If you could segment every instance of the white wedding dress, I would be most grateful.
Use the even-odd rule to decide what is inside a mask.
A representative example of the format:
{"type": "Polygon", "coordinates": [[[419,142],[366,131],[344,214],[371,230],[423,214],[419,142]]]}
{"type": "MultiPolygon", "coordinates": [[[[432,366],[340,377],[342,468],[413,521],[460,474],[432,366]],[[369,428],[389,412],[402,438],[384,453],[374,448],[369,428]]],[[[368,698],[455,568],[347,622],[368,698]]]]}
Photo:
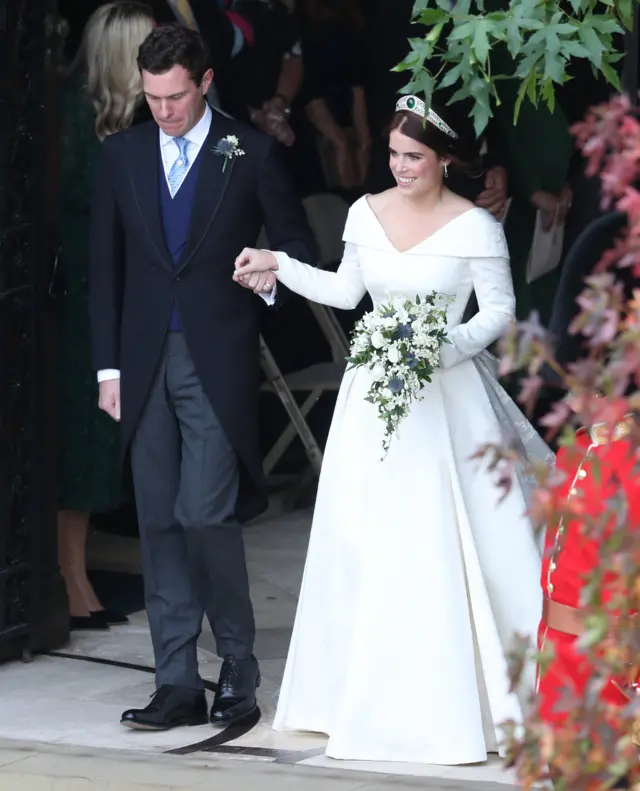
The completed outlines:
{"type": "MultiPolygon", "coordinates": [[[[473,359],[502,333],[514,314],[514,296],[503,229],[484,209],[472,208],[408,251],[395,250],[365,196],[352,205],[344,233],[345,255],[337,273],[322,271],[278,253],[278,280],[305,298],[338,308],[354,308],[368,289],[375,304],[397,293],[410,297],[435,291],[455,297],[448,313],[450,345],[443,346],[441,368],[393,437],[387,457],[381,462],[383,426],[374,406],[364,400],[371,381],[367,369],[348,370],[342,383],[325,452],[297,615],[273,728],[328,734],[327,756],[342,759],[452,765],[481,762],[498,749],[499,724],[510,718],[520,722],[526,694],[510,694],[505,653],[515,631],[534,638],[541,612],[540,553],[525,512],[525,501],[518,485],[502,503],[493,478],[471,457],[483,443],[500,441],[500,428],[473,359]],[[473,288],[480,310],[467,324],[459,323],[473,288]]],[[[533,667],[525,686],[534,689],[533,667]]]]}

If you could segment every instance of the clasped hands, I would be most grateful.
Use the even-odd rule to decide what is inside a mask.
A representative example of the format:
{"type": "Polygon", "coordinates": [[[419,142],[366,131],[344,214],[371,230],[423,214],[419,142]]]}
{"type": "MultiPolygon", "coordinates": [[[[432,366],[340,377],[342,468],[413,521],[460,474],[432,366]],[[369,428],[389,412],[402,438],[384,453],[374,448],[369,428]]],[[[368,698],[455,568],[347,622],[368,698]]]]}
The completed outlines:
{"type": "Polygon", "coordinates": [[[235,260],[235,270],[232,278],[242,286],[253,291],[257,294],[265,294],[273,291],[276,283],[275,271],[279,268],[276,257],[272,252],[250,248],[245,248],[235,260]]]}

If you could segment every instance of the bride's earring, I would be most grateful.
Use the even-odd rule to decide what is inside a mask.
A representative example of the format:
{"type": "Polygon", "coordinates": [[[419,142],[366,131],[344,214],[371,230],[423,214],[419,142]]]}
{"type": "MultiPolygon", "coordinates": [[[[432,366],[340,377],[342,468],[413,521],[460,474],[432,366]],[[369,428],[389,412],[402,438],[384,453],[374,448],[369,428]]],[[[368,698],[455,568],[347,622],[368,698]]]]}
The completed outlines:
{"type": "Polygon", "coordinates": [[[445,179],[448,178],[448,166],[446,162],[444,165],[444,177],[445,179]]]}

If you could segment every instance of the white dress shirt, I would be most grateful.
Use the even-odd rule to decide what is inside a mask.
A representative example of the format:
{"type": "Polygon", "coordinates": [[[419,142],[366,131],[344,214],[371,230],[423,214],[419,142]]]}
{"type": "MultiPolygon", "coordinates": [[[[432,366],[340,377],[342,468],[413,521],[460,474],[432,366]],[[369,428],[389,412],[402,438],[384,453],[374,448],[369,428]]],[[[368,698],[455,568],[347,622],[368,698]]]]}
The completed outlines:
{"type": "MultiPolygon", "coordinates": [[[[182,136],[190,142],[186,152],[188,161],[188,166],[185,177],[191,168],[209,134],[212,118],[212,110],[206,103],[204,114],[198,123],[187,133],[182,136]]],[[[159,128],[159,139],[162,162],[166,180],[169,186],[168,178],[172,167],[179,156],[179,151],[173,137],[166,134],[163,130],[159,128]]]]}
{"type": "MultiPolygon", "coordinates": [[[[183,136],[190,142],[187,151],[188,166],[185,178],[198,155],[209,134],[213,115],[211,108],[207,103],[203,116],[193,128],[183,136]]],[[[159,128],[159,142],[165,178],[168,182],[169,173],[179,154],[174,138],[166,134],[163,130],[159,128]]],[[[97,372],[98,382],[120,378],[120,371],[116,369],[104,369],[97,372]]],[[[269,306],[275,302],[276,287],[270,293],[260,295],[269,306]]]]}

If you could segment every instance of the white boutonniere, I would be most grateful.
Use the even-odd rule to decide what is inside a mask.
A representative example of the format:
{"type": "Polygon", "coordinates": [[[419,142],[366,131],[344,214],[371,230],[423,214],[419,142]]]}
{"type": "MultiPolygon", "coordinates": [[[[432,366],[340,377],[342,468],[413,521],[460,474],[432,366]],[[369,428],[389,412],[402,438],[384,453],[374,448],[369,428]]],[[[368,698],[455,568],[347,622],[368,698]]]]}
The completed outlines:
{"type": "Polygon", "coordinates": [[[213,149],[214,154],[224,156],[224,162],[222,168],[222,172],[224,172],[229,161],[234,157],[245,155],[245,151],[239,147],[239,139],[234,135],[228,135],[225,137],[220,139],[213,149]]]}

